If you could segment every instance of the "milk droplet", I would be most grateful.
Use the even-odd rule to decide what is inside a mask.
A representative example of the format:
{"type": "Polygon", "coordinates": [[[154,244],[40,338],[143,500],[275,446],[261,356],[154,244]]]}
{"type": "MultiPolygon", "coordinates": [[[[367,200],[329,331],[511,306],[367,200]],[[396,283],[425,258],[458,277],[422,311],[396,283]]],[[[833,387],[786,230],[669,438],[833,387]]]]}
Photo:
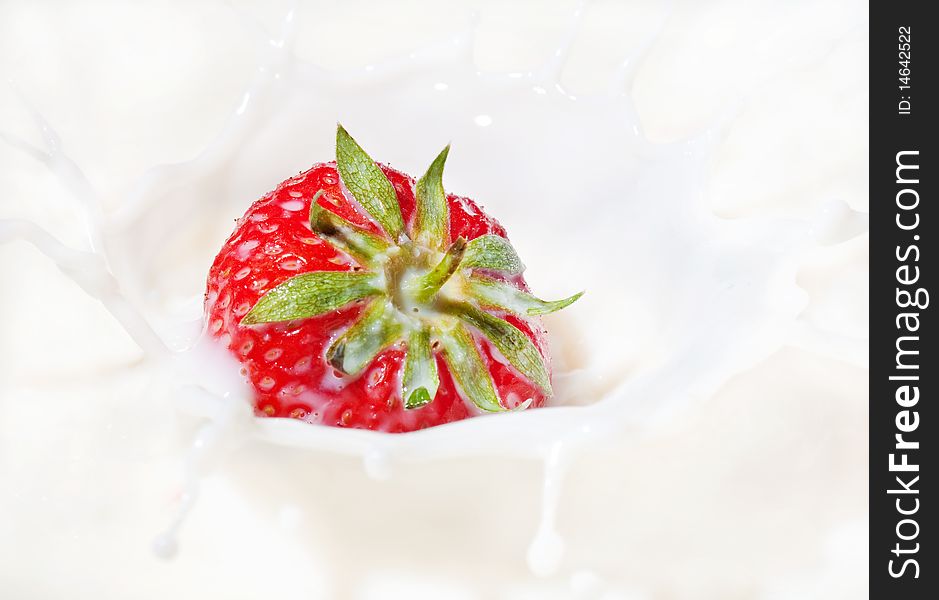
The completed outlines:
{"type": "Polygon", "coordinates": [[[366,451],[363,457],[363,467],[367,475],[374,480],[382,481],[390,479],[393,473],[387,452],[376,448],[373,448],[366,451]]]}
{"type": "Polygon", "coordinates": [[[170,533],[164,533],[155,537],[151,546],[153,553],[158,557],[165,560],[173,558],[178,554],[178,543],[175,536],[170,533]]]}
{"type": "Polygon", "coordinates": [[[571,590],[578,598],[595,597],[601,592],[602,586],[602,582],[599,576],[591,570],[578,570],[571,575],[570,582],[570,586],[571,590]]]}
{"type": "Polygon", "coordinates": [[[477,116],[473,119],[475,124],[480,127],[487,127],[492,124],[493,120],[489,115],[482,114],[477,116]]]}
{"type": "Polygon", "coordinates": [[[540,577],[546,577],[555,573],[561,564],[565,547],[563,540],[559,534],[552,528],[542,528],[530,544],[527,554],[527,563],[532,573],[540,577]]]}

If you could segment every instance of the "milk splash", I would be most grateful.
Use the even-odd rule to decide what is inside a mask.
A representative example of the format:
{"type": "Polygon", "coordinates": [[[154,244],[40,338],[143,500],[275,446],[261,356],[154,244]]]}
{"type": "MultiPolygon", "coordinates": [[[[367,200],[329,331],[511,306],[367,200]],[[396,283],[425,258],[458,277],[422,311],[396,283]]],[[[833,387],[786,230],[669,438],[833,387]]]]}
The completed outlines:
{"type": "Polygon", "coordinates": [[[634,435],[695,399],[707,397],[734,374],[759,361],[786,341],[793,326],[806,331],[799,317],[807,300],[794,281],[800,259],[813,247],[850,238],[865,229],[864,218],[835,203],[811,222],[746,218],[722,221],[705,209],[702,191],[707,165],[724,131],[720,123],[691,140],[660,146],[645,140],[626,89],[655,31],[611,80],[607,94],[574,98],[558,83],[584,8],[579,4],[558,48],[541,69],[530,73],[484,74],[473,67],[473,29],[397,60],[355,71],[330,72],[294,57],[294,11],[285,15],[279,35],[265,43],[254,81],[220,135],[194,160],[151,169],[114,213],[104,215],[95,193],[48,124],[34,113],[46,147],[38,148],[9,135],[4,140],[39,159],[62,178],[84,213],[86,248],[69,248],[29,220],[0,220],[0,241],[23,240],[34,245],[90,294],[101,301],[146,353],[148,363],[173,381],[180,409],[205,416],[206,422],[192,443],[178,515],[155,543],[157,554],[172,556],[185,515],[197,499],[200,478],[221,453],[249,439],[318,452],[357,455],[371,478],[386,479],[403,463],[482,455],[519,456],[545,462],[541,519],[527,556],[532,571],[543,576],[556,571],[563,559],[563,540],[554,523],[564,472],[578,448],[614,436],[634,435]],[[588,293],[574,308],[547,320],[554,347],[557,397],[552,408],[477,418],[403,435],[312,426],[298,421],[252,417],[249,394],[232,360],[206,342],[199,331],[202,289],[186,273],[205,272],[231,221],[254,199],[287,176],[331,155],[332,130],[340,119],[377,158],[414,173],[448,141],[454,143],[445,183],[448,190],[477,198],[505,224],[529,270],[529,281],[546,297],[586,286],[588,293]],[[189,315],[168,308],[178,296],[192,298],[189,315]]]}

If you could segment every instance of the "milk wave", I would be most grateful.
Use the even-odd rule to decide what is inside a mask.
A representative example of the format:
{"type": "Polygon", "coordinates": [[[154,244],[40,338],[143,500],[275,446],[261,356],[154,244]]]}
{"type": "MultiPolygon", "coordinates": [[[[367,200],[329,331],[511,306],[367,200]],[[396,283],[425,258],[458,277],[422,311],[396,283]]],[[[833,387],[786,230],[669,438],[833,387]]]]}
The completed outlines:
{"type": "MultiPolygon", "coordinates": [[[[865,230],[865,218],[834,202],[811,222],[758,219],[719,220],[702,203],[703,174],[723,131],[721,122],[692,139],[665,146],[646,141],[625,90],[642,51],[624,61],[605,95],[573,98],[558,82],[583,9],[581,5],[561,43],[540,71],[497,75],[478,73],[472,63],[472,29],[404,58],[353,72],[329,72],[294,58],[292,11],[284,18],[280,35],[265,43],[255,81],[216,140],[192,161],[152,169],[115,213],[103,214],[94,192],[47,122],[35,114],[46,148],[37,148],[12,137],[7,140],[43,161],[62,178],[85,215],[86,248],[70,248],[28,220],[0,220],[0,241],[20,239],[33,244],[90,294],[99,299],[147,353],[149,366],[173,381],[180,409],[203,415],[207,421],[193,441],[178,516],[154,544],[158,554],[172,555],[186,513],[198,496],[199,480],[219,454],[251,438],[313,452],[342,453],[360,457],[367,473],[376,480],[393,476],[396,464],[484,454],[521,456],[545,462],[542,516],[527,557],[533,572],[548,575],[563,559],[563,541],[553,523],[565,468],[576,449],[611,436],[635,435],[695,399],[708,396],[728,378],[770,354],[788,338],[791,327],[806,329],[799,319],[807,298],[794,282],[800,258],[815,246],[843,241],[865,230]],[[210,257],[222,239],[193,233],[210,231],[289,173],[330,155],[330,132],[340,117],[374,153],[413,173],[444,143],[452,140],[454,151],[446,177],[447,189],[476,197],[506,224],[537,288],[549,296],[583,282],[592,286],[577,308],[547,320],[557,356],[555,406],[541,410],[482,417],[401,436],[312,426],[297,421],[253,418],[249,394],[232,359],[207,342],[200,332],[200,289],[175,289],[172,277],[158,277],[156,271],[175,272],[165,255],[167,240],[192,249],[190,262],[210,257]],[[173,294],[192,296],[190,315],[181,316],[165,307],[173,294]],[[381,108],[394,107],[393,119],[381,108]]],[[[820,350],[852,359],[846,346],[827,344],[820,350]]]]}

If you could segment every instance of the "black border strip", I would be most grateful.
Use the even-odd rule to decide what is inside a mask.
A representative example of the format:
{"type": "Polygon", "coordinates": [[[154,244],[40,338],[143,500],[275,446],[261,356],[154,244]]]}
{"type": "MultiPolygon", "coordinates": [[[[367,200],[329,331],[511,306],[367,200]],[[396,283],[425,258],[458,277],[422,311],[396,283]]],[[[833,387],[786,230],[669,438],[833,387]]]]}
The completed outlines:
{"type": "Polygon", "coordinates": [[[928,297],[936,279],[936,217],[935,154],[931,137],[937,133],[929,127],[937,110],[935,53],[938,23],[927,17],[928,2],[876,2],[870,9],[870,190],[871,198],[870,361],[870,597],[903,600],[935,597],[935,515],[932,462],[926,456],[937,442],[937,371],[939,364],[930,346],[937,333],[928,297]]]}

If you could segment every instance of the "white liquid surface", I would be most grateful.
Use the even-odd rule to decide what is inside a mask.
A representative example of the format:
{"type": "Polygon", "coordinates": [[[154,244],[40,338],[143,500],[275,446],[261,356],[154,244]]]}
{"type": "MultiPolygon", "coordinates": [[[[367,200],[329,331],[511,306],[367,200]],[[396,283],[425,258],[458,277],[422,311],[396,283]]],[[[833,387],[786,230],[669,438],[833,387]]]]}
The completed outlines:
{"type": "MultiPolygon", "coordinates": [[[[30,243],[108,310],[145,353],[140,363],[111,378],[131,393],[118,413],[110,402],[82,410],[114,415],[107,425],[122,431],[113,453],[153,452],[128,434],[149,418],[169,433],[174,418],[163,409],[171,403],[190,432],[187,452],[169,451],[157,468],[185,464],[176,497],[158,519],[147,519],[153,535],[110,536],[108,543],[135,552],[148,546],[165,558],[181,553],[167,568],[187,569],[187,551],[198,557],[220,541],[186,532],[214,507],[201,488],[215,480],[213,496],[232,514],[280,506],[281,524],[298,536],[282,538],[256,524],[232,525],[231,535],[249,545],[267,542],[292,569],[307,569],[334,546],[307,548],[302,540],[323,526],[304,524],[323,477],[291,487],[292,470],[279,464],[264,475],[263,456],[295,465],[346,465],[353,456],[375,484],[349,483],[348,493],[376,494],[422,462],[449,474],[440,487],[488,484],[486,475],[460,467],[468,460],[533,460],[542,462],[541,501],[525,509],[539,518],[513,528],[529,540],[526,563],[532,574],[549,579],[569,572],[574,597],[654,593],[657,584],[677,597],[705,597],[651,579],[640,585],[604,584],[588,564],[568,564],[558,514],[571,464],[592,461],[591,472],[602,472],[605,449],[613,446],[625,457],[711,397],[737,374],[760,364],[789,344],[844,365],[864,366],[862,315],[842,314],[863,282],[864,217],[837,198],[825,198],[803,214],[718,207],[707,191],[715,186],[714,164],[734,145],[734,125],[753,116],[736,106],[675,142],[655,144],[645,136],[629,90],[646,53],[666,33],[667,7],[652,15],[646,38],[610,79],[609,92],[573,96],[558,82],[586,11],[578,8],[544,67],[524,73],[480,73],[475,65],[473,27],[400,58],[358,70],[327,70],[296,58],[296,14],[290,11],[258,57],[255,80],[218,136],[195,159],[150,170],[120,200],[110,201],[94,190],[51,127],[35,114],[43,139],[6,133],[9,144],[45,163],[72,199],[67,228],[30,216],[0,220],[0,241],[30,243]],[[547,319],[555,362],[557,395],[552,408],[476,418],[403,436],[314,426],[296,421],[252,418],[249,397],[232,360],[200,342],[198,335],[204,273],[235,218],[256,198],[287,177],[331,156],[335,123],[340,120],[378,160],[417,174],[447,141],[453,145],[444,180],[448,191],[474,197],[505,225],[527,268],[528,281],[540,297],[561,297],[583,288],[588,292],[576,305],[547,319]],[[247,451],[259,459],[234,471],[230,462],[247,451]],[[846,281],[821,284],[833,272],[846,281]]],[[[165,473],[138,474],[137,488],[172,497],[165,473]]],[[[97,479],[102,497],[123,498],[119,475],[97,479]]],[[[7,417],[16,417],[13,398],[3,409],[7,417]]],[[[753,195],[770,195],[756,180],[753,195]]],[[[770,577],[762,594],[777,593],[770,577]]],[[[357,519],[336,508],[335,519],[357,519]]],[[[389,589],[376,570],[377,588],[389,589]]],[[[511,558],[525,565],[525,552],[511,558]]]]}

